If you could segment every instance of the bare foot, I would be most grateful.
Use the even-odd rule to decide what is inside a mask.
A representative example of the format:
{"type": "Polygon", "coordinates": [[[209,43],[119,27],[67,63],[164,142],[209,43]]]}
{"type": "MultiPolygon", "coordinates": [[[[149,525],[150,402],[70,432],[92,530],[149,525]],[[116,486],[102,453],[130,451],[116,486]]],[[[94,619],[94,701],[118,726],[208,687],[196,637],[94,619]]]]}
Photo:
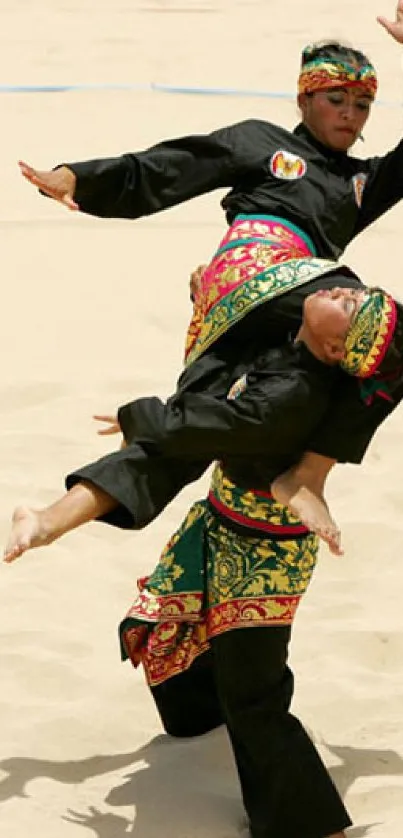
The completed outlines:
{"type": "Polygon", "coordinates": [[[13,514],[11,532],[5,549],[3,558],[6,563],[11,563],[29,549],[49,544],[52,540],[48,530],[45,525],[41,511],[33,510],[29,508],[20,506],[16,508],[13,514]]]}
{"type": "Polygon", "coordinates": [[[341,546],[341,533],[337,525],[331,516],[324,498],[315,494],[305,486],[295,485],[294,481],[285,474],[276,479],[271,486],[272,493],[276,500],[289,508],[291,512],[311,530],[327,543],[331,552],[336,555],[343,555],[344,551],[341,546]]]}

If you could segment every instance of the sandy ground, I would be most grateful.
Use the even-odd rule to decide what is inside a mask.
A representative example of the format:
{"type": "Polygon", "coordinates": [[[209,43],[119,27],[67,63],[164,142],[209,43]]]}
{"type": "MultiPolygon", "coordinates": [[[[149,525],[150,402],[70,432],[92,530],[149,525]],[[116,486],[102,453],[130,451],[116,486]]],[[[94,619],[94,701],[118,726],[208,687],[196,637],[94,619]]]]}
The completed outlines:
{"type": "MultiPolygon", "coordinates": [[[[328,36],[346,38],[370,53],[379,69],[381,104],[375,108],[359,153],[370,156],[392,147],[401,134],[402,51],[375,22],[376,13],[394,16],[393,4],[370,0],[366,4],[248,0],[70,0],[0,0],[0,84],[5,85],[79,85],[87,88],[68,92],[1,92],[2,134],[0,213],[3,302],[0,337],[2,354],[0,454],[1,537],[4,543],[12,510],[17,501],[42,506],[61,494],[65,472],[112,449],[113,443],[97,438],[91,417],[94,411],[109,411],[137,394],[169,394],[181,363],[184,332],[190,313],[187,286],[190,269],[210,256],[225,225],[217,193],[140,223],[103,221],[71,214],[37,195],[18,175],[16,161],[21,157],[44,169],[60,161],[112,155],[141,148],[167,136],[208,130],[253,115],[292,127],[298,116],[292,98],[169,94],[152,89],[152,85],[182,85],[293,93],[300,50],[306,42],[328,36]]],[[[140,674],[120,662],[116,626],[132,600],[137,575],[151,569],[172,529],[178,524],[190,500],[203,493],[204,483],[187,490],[146,532],[131,535],[93,524],[0,570],[0,748],[0,833],[3,838],[83,838],[91,832],[98,838],[233,838],[246,834],[236,775],[225,736],[221,731],[194,742],[172,742],[164,736],[140,674]]],[[[331,480],[328,497],[343,528],[346,556],[338,561],[323,550],[314,582],[298,614],[291,662],[298,678],[294,708],[313,734],[354,817],[353,838],[400,838],[403,815],[403,733],[402,488],[403,451],[400,408],[380,430],[361,468],[340,467],[331,480]]],[[[349,249],[345,259],[370,282],[387,284],[397,295],[401,290],[399,249],[403,217],[402,206],[389,213],[349,249]]]]}

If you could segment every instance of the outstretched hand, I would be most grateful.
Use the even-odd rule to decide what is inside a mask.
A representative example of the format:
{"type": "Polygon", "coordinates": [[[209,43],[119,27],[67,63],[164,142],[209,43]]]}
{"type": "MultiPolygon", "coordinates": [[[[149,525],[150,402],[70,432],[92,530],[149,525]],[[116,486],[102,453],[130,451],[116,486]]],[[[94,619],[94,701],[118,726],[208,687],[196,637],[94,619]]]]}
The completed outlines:
{"type": "Polygon", "coordinates": [[[18,162],[22,176],[48,196],[61,203],[66,206],[69,210],[76,211],[80,209],[74,199],[74,195],[76,186],[76,176],[72,170],[65,166],[49,171],[39,171],[22,161],[18,162]]]}
{"type": "Polygon", "coordinates": [[[110,435],[122,432],[117,417],[113,415],[97,414],[92,417],[97,421],[106,423],[106,426],[96,431],[100,435],[110,435]]]}
{"type": "Polygon", "coordinates": [[[398,0],[396,11],[396,17],[395,21],[390,21],[384,17],[380,16],[377,17],[377,20],[395,40],[399,43],[403,44],[403,0],[398,0]]]}

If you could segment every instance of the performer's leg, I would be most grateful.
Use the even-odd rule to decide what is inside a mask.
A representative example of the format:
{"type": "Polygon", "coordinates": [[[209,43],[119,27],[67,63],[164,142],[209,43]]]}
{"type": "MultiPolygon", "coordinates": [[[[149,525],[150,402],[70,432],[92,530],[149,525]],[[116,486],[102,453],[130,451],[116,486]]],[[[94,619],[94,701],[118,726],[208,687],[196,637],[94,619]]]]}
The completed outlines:
{"type": "Polygon", "coordinates": [[[112,510],[118,504],[112,497],[92,484],[83,482],[77,484],[56,502],[42,509],[38,510],[20,506],[14,511],[11,531],[4,552],[4,561],[10,563],[29,549],[47,545],[56,540],[66,533],[112,510]]]}
{"type": "Polygon", "coordinates": [[[130,443],[122,450],[113,452],[69,474],[66,479],[66,485],[69,490],[77,483],[85,482],[90,483],[116,499],[116,503],[114,509],[98,517],[105,523],[122,528],[131,529],[142,529],[157,517],[161,512],[185,486],[199,478],[209,465],[209,461],[190,461],[149,455],[143,447],[136,443],[130,443]]]}
{"type": "Polygon", "coordinates": [[[222,714],[217,695],[212,664],[212,655],[210,649],[197,657],[189,669],[168,679],[159,685],[150,688],[166,732],[175,737],[188,737],[201,735],[223,724],[222,714]]]}
{"type": "Polygon", "coordinates": [[[69,475],[66,480],[68,492],[52,505],[40,510],[19,506],[14,512],[11,531],[4,553],[4,561],[11,562],[30,549],[49,544],[71,530],[83,524],[96,519],[120,528],[142,529],[156,517],[184,486],[200,477],[209,464],[205,461],[190,462],[149,456],[139,445],[131,444],[121,450],[109,454],[69,475]]]}
{"type": "Polygon", "coordinates": [[[326,478],[336,461],[318,454],[306,452],[298,464],[279,476],[272,484],[271,489],[273,495],[278,502],[289,507],[292,513],[326,542],[333,553],[339,555],[343,553],[340,542],[340,531],[331,515],[323,495],[326,478]]]}
{"type": "Polygon", "coordinates": [[[218,693],[234,751],[242,789],[244,803],[249,819],[252,838],[271,838],[276,835],[285,838],[340,838],[351,822],[342,802],[313,744],[299,721],[288,712],[293,690],[293,676],[286,664],[290,627],[254,627],[229,631],[211,640],[218,693]]]}

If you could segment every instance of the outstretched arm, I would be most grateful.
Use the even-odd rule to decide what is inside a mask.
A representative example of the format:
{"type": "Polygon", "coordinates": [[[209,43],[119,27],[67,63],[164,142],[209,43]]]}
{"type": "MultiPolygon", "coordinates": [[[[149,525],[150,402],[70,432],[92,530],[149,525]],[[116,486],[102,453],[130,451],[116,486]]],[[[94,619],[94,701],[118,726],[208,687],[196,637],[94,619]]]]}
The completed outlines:
{"type": "Polygon", "coordinates": [[[21,172],[25,178],[47,195],[59,201],[70,209],[77,209],[98,217],[137,218],[155,213],[216,189],[231,186],[246,173],[263,164],[267,154],[267,127],[256,127],[256,120],[249,121],[224,128],[207,135],[194,135],[162,142],[144,151],[124,154],[122,156],[67,164],[52,171],[39,171],[25,163],[20,164],[21,172]]]}
{"type": "Polygon", "coordinates": [[[152,456],[176,457],[180,460],[206,458],[210,460],[231,457],[270,456],[296,449],[311,436],[329,404],[325,386],[308,380],[301,371],[292,370],[286,374],[279,372],[275,375],[259,377],[256,372],[247,376],[244,390],[236,399],[219,399],[207,394],[183,393],[170,399],[165,403],[156,397],[138,399],[119,409],[118,420],[128,444],[137,443],[152,456]],[[299,418],[297,425],[294,418],[298,414],[299,418]]]}

